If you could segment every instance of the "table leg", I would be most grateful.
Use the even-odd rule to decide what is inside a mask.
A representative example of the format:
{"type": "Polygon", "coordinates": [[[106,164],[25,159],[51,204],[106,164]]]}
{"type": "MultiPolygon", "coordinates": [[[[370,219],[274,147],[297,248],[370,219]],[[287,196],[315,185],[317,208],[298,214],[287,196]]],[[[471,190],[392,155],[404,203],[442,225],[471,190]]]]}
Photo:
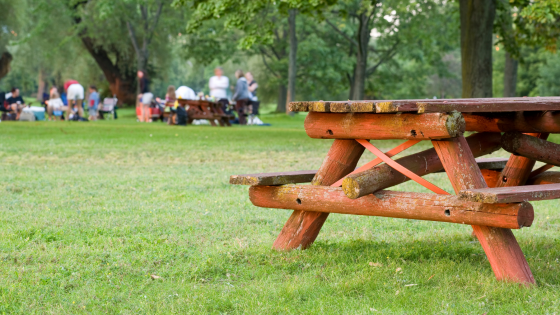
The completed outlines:
{"type": "MultiPolygon", "coordinates": [[[[323,213],[307,211],[301,211],[295,210],[286,223],[273,245],[276,250],[306,249],[313,243],[319,233],[321,228],[328,216],[328,213],[323,213]]],[[[364,151],[364,147],[354,140],[334,140],[329,152],[315,176],[312,182],[313,185],[329,186],[348,174],[354,170],[361,156],[364,151]]]]}
{"type": "MultiPolygon", "coordinates": [[[[486,254],[497,279],[522,283],[526,285],[534,284],[535,282],[530,269],[519,245],[510,229],[486,227],[487,226],[473,226],[474,231],[486,254]]],[[[466,189],[486,188],[487,186],[483,176],[463,135],[455,138],[432,141],[456,193],[466,189]]]]}

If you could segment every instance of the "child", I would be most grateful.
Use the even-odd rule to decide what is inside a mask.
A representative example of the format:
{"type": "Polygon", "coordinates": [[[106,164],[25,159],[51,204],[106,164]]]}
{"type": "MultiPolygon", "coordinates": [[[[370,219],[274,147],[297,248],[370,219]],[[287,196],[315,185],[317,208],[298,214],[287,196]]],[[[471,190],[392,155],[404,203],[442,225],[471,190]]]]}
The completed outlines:
{"type": "Polygon", "coordinates": [[[59,119],[57,118],[62,116],[62,112],[66,110],[68,108],[63,103],[62,99],[61,99],[56,87],[52,87],[50,91],[50,93],[49,100],[45,102],[47,106],[47,112],[49,117],[49,121],[57,120],[59,119]]]}
{"type": "Polygon", "coordinates": [[[99,95],[97,91],[97,88],[93,85],[92,84],[89,88],[89,98],[88,102],[89,108],[89,120],[96,120],[97,118],[97,113],[99,101],[99,95]]]}

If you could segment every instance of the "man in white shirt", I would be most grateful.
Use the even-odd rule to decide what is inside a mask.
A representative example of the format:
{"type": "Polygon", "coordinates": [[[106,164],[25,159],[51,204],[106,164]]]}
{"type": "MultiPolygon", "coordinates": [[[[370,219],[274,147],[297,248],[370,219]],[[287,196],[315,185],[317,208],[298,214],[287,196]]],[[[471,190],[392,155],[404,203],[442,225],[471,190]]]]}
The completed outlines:
{"type": "Polygon", "coordinates": [[[209,81],[210,96],[215,97],[216,101],[222,105],[223,110],[227,113],[229,112],[227,108],[229,101],[227,98],[227,90],[229,87],[229,78],[223,75],[223,69],[220,67],[216,67],[214,71],[215,76],[211,77],[209,81]]]}
{"type": "Polygon", "coordinates": [[[229,86],[229,80],[227,76],[223,76],[223,71],[221,67],[217,67],[214,71],[215,76],[211,77],[209,81],[210,95],[214,97],[218,100],[223,99],[227,99],[227,89],[229,86]]]}

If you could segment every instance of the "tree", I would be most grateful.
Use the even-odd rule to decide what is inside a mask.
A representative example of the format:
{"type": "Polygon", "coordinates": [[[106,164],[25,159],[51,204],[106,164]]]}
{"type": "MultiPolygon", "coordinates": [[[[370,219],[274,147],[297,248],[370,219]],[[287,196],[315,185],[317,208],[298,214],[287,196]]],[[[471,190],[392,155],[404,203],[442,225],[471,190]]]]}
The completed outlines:
{"type": "Polygon", "coordinates": [[[21,24],[21,8],[26,5],[26,1],[4,0],[0,0],[0,23],[0,79],[6,76],[10,70],[10,63],[12,62],[13,58],[12,54],[6,49],[11,40],[16,40],[21,24]]]}
{"type": "MultiPolygon", "coordinates": [[[[239,47],[247,49],[257,46],[261,47],[266,46],[281,46],[282,43],[273,43],[281,38],[278,35],[278,26],[271,21],[281,20],[288,15],[288,25],[290,49],[287,55],[289,59],[287,93],[285,85],[279,85],[280,94],[277,108],[277,112],[286,112],[286,103],[295,98],[296,78],[297,41],[296,28],[296,12],[306,13],[315,12],[320,8],[330,4],[331,0],[304,1],[300,0],[274,1],[260,0],[250,1],[240,5],[238,1],[232,0],[197,0],[193,2],[194,9],[193,18],[189,23],[188,30],[192,32],[203,25],[205,21],[218,19],[222,20],[226,29],[237,29],[243,31],[244,35],[239,42],[239,47]]],[[[284,53],[275,53],[274,58],[281,61],[284,57],[284,53]]],[[[180,0],[179,5],[187,5],[186,1],[180,0]]],[[[266,62],[265,55],[262,62],[266,62]]]]}
{"type": "Polygon", "coordinates": [[[461,44],[461,49],[463,98],[477,98],[492,97],[492,66],[493,28],[496,11],[495,1],[487,0],[460,0],[461,44]]]}

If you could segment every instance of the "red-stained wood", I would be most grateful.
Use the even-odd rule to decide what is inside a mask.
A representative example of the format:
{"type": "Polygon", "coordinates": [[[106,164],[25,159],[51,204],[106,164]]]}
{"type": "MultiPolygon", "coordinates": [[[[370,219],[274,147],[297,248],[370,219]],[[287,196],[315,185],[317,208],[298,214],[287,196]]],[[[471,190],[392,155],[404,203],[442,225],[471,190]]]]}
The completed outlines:
{"type": "MultiPolygon", "coordinates": [[[[328,213],[309,211],[295,210],[286,223],[272,247],[278,250],[303,249],[308,248],[315,240],[321,228],[328,216],[328,213]]],[[[358,162],[364,151],[364,147],[354,140],[335,140],[320,168],[313,179],[312,184],[318,186],[328,186],[332,184],[355,169],[358,162]]]]}
{"type": "Polygon", "coordinates": [[[560,145],[555,143],[517,132],[507,132],[502,137],[501,141],[503,149],[513,154],[522,156],[534,160],[557,166],[560,166],[560,145]]]}
{"type": "MultiPolygon", "coordinates": [[[[473,229],[486,254],[497,279],[522,283],[522,284],[529,285],[536,283],[521,249],[515,237],[510,229],[492,227],[481,225],[473,225],[473,229]]],[[[458,193],[462,190],[488,188],[480,170],[476,164],[474,157],[464,137],[460,136],[451,139],[432,141],[456,193],[458,193]]]]}
{"type": "Polygon", "coordinates": [[[371,140],[388,139],[410,139],[414,140],[431,139],[439,139],[453,137],[463,132],[465,128],[464,121],[460,113],[447,114],[443,113],[438,113],[422,115],[410,114],[371,114],[351,113],[347,114],[339,113],[326,113],[312,112],[307,115],[304,125],[306,132],[310,138],[331,139],[367,139],[371,140]]]}
{"type": "MultiPolygon", "coordinates": [[[[522,156],[518,156],[512,154],[509,159],[505,167],[500,174],[500,178],[497,183],[495,187],[521,186],[525,184],[534,166],[536,161],[522,156]]],[[[527,135],[539,138],[544,140],[548,137],[548,133],[532,133],[527,135]]]]}
{"type": "MultiPolygon", "coordinates": [[[[268,173],[248,174],[234,175],[230,176],[230,184],[237,185],[248,185],[271,186],[290,184],[311,182],[318,171],[316,170],[305,170],[303,171],[298,171],[278,172],[268,173]]],[[[503,169],[508,159],[498,158],[480,158],[476,159],[480,169],[485,171],[488,170],[495,170],[492,172],[498,172],[498,176],[500,171],[494,171],[503,169]]],[[[443,172],[443,167],[442,169],[437,172],[443,172]]],[[[336,183],[332,185],[335,186],[336,183]]]]}
{"type": "Polygon", "coordinates": [[[462,201],[456,196],[421,193],[383,191],[355,200],[347,199],[339,187],[330,187],[306,185],[288,185],[284,186],[252,186],[249,191],[250,200],[256,206],[265,208],[294,209],[305,211],[335,213],[425,220],[465,224],[483,224],[491,226],[516,229],[531,225],[534,217],[533,208],[529,203],[489,204],[462,201]]]}
{"type": "Polygon", "coordinates": [[[545,185],[540,185],[518,186],[493,188],[477,189],[462,190],[459,195],[461,199],[474,202],[491,203],[509,203],[526,201],[560,199],[560,184],[547,184],[545,185]]]}
{"type": "Polygon", "coordinates": [[[560,172],[552,171],[549,171],[542,173],[528,179],[527,181],[527,185],[536,185],[555,184],[560,183],[560,172]]]}
{"type": "Polygon", "coordinates": [[[512,98],[484,98],[462,99],[420,99],[398,100],[383,100],[343,101],[328,101],[294,102],[290,103],[289,107],[291,111],[343,112],[369,112],[386,113],[427,111],[436,112],[449,112],[453,111],[466,112],[499,112],[522,111],[560,110],[560,97],[514,97],[512,98]]]}
{"type": "Polygon", "coordinates": [[[476,114],[462,113],[466,123],[466,131],[491,132],[502,132],[517,131],[525,133],[560,133],[560,111],[554,112],[521,112],[499,113],[476,114]]]}
{"type": "Polygon", "coordinates": [[[457,111],[460,112],[478,113],[483,112],[502,112],[525,111],[556,111],[560,110],[560,99],[548,99],[546,100],[523,100],[519,101],[515,100],[510,101],[504,100],[481,102],[466,100],[445,103],[429,101],[425,102],[418,102],[418,113],[436,113],[457,111]]]}
{"type": "MultiPolygon", "coordinates": [[[[409,180],[409,178],[398,172],[385,163],[365,171],[347,176],[342,183],[343,190],[348,197],[354,199],[370,194],[376,191],[397,185],[409,180]]],[[[422,176],[442,170],[443,166],[435,149],[430,149],[398,159],[395,161],[417,175],[422,176]]],[[[500,149],[500,143],[501,135],[498,133],[478,133],[472,135],[467,138],[468,145],[470,146],[474,156],[480,156],[488,154],[500,149]]]]}
{"type": "Polygon", "coordinates": [[[499,170],[491,169],[482,169],[481,167],[481,172],[488,187],[495,187],[500,177],[500,173],[503,168],[499,170]]]}

